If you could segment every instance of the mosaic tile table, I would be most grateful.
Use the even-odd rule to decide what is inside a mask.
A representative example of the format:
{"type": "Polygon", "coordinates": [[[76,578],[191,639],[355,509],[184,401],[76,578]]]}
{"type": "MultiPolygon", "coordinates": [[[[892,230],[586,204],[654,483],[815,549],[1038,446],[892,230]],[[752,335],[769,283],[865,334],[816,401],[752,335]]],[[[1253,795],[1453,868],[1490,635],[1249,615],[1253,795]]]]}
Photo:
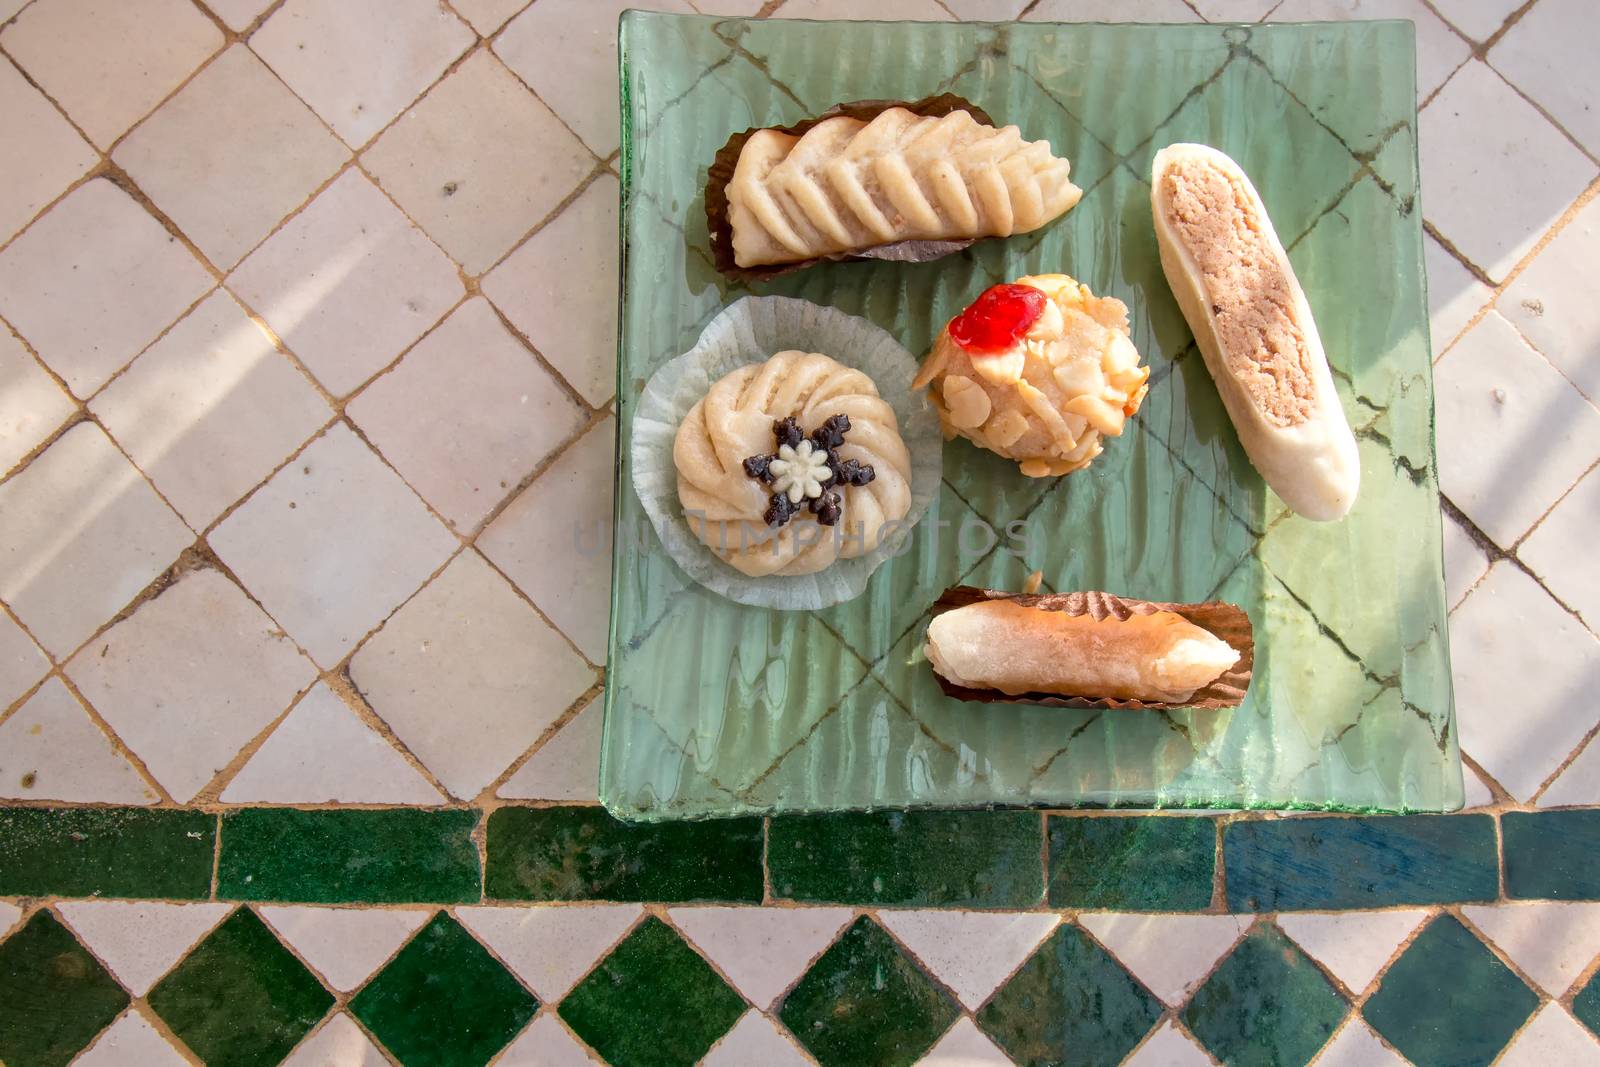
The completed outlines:
{"type": "Polygon", "coordinates": [[[990,1064],[1600,1063],[1600,724],[1599,580],[1585,548],[1600,507],[1600,319],[1591,284],[1600,248],[1600,85],[1589,0],[770,0],[678,0],[661,8],[776,17],[1231,20],[1404,16],[1417,23],[1422,150],[1452,643],[1469,809],[1460,815],[1369,818],[980,812],[817,816],[627,827],[594,803],[607,604],[605,552],[570,538],[573,521],[608,529],[613,430],[616,2],[568,0],[0,0],[0,674],[0,1063],[53,1064],[990,1064]]]}

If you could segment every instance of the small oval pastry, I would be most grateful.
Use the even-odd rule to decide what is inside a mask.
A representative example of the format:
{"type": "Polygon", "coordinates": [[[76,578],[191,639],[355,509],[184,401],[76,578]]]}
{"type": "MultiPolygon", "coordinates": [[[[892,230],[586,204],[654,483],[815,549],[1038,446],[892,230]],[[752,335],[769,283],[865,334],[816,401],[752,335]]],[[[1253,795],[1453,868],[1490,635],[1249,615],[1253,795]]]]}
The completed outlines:
{"type": "Polygon", "coordinates": [[[813,574],[834,563],[873,551],[891,524],[905,517],[911,505],[911,457],[900,436],[895,413],[868,376],[821,354],[784,350],[761,363],[742,366],[719,379],[681,421],[672,444],[679,499],[693,535],[726,562],[748,576],[813,574]]]}
{"type": "Polygon", "coordinates": [[[1265,480],[1293,511],[1313,520],[1334,521],[1348,513],[1358,493],[1360,476],[1358,448],[1339,400],[1308,302],[1259,195],[1247,175],[1228,155],[1202,144],[1173,144],[1157,153],[1152,168],[1152,210],[1163,270],[1249,458],[1265,480]]]}
{"type": "Polygon", "coordinates": [[[912,386],[927,387],[947,438],[959,435],[984,448],[1018,462],[1023,475],[1034,477],[1058,476],[1083,468],[1102,452],[1102,438],[1118,436],[1145,396],[1149,371],[1131,341],[1126,306],[1116,298],[1097,298],[1085,287],[1063,273],[1020,278],[1015,284],[993,286],[943,329],[912,386]]]}

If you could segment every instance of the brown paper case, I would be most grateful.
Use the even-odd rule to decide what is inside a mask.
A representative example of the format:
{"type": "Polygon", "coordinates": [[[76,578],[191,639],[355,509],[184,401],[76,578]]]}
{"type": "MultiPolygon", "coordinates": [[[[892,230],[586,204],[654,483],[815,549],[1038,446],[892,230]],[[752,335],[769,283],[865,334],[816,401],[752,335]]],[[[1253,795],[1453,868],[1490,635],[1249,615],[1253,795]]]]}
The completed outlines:
{"type": "Polygon", "coordinates": [[[745,268],[735,264],[726,193],[740,154],[749,136],[761,129],[771,129],[790,135],[801,135],[825,119],[842,115],[868,122],[887,109],[902,107],[918,115],[937,118],[962,109],[981,122],[993,126],[996,122],[982,109],[955,94],[943,94],[914,101],[870,100],[838,103],[821,114],[789,126],[752,128],[733,134],[717,153],[709,169],[704,198],[711,249],[717,270],[729,278],[745,283],[772,279],[822,262],[878,259],[906,262],[924,262],[943,257],[975,244],[977,239],[946,241],[915,240],[877,246],[859,253],[838,254],[791,263],[745,268]]]}
{"type": "Polygon", "coordinates": [[[955,685],[934,671],[935,678],[946,695],[962,701],[1028,704],[1080,709],[1152,710],[1217,709],[1238,706],[1244,699],[1253,670],[1253,630],[1247,613],[1235,605],[1216,601],[1193,604],[1178,604],[1143,601],[1095,591],[1029,595],[957,585],[945,591],[932,607],[933,615],[987,600],[1010,600],[1024,606],[1076,615],[1088,615],[1098,620],[1169,611],[1214,634],[1241,654],[1235,665],[1185,703],[1176,703],[1073,697],[1042,693],[1011,695],[995,689],[971,689],[955,685]]]}

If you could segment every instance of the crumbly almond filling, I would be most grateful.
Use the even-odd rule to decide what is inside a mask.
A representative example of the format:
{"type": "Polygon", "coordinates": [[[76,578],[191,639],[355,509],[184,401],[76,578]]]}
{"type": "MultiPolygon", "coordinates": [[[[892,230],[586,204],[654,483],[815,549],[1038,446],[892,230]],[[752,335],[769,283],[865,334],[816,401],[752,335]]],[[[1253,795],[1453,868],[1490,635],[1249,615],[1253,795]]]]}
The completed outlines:
{"type": "Polygon", "coordinates": [[[1246,189],[1236,176],[1205,159],[1179,158],[1164,174],[1168,218],[1199,266],[1227,368],[1247,390],[1258,409],[1273,426],[1285,427],[1300,424],[1311,416],[1316,397],[1308,346],[1296,313],[1290,282],[1262,227],[1262,221],[1246,189]]]}

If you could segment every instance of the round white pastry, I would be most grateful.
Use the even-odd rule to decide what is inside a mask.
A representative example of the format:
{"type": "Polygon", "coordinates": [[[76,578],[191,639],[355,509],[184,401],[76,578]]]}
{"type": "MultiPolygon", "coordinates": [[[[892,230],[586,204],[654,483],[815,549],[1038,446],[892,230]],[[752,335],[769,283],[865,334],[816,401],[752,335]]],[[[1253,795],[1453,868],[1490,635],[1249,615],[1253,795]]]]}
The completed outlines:
{"type": "Polygon", "coordinates": [[[673,442],[679,501],[693,535],[721,559],[750,577],[812,574],[875,549],[891,524],[904,518],[912,506],[911,457],[902,440],[893,408],[881,398],[871,378],[824,355],[790,350],[777,353],[763,363],[740,367],[717,380],[680,423],[673,442]]]}

